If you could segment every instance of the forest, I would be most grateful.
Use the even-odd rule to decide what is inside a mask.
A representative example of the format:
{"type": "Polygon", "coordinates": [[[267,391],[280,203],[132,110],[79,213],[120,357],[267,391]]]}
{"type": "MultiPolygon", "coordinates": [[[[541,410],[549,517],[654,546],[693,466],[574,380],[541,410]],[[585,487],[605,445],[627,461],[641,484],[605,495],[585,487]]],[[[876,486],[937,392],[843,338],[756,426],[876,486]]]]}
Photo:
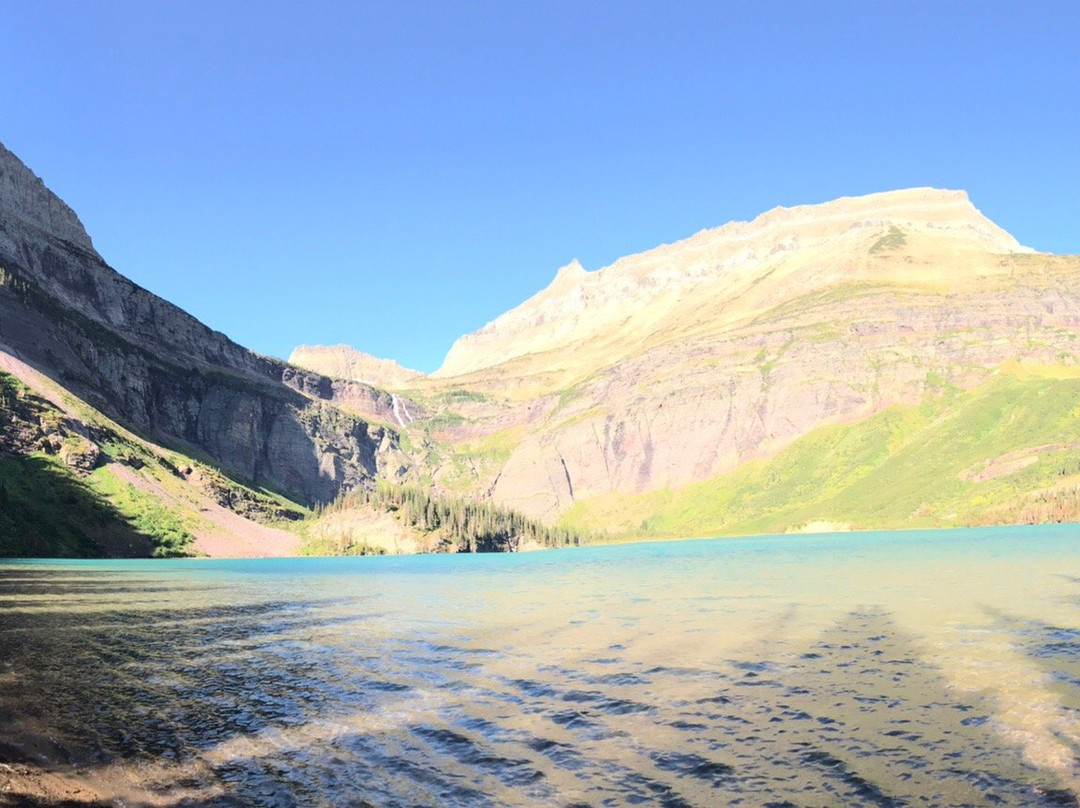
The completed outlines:
{"type": "Polygon", "coordinates": [[[475,502],[461,498],[439,497],[417,486],[380,483],[371,489],[357,488],[317,511],[317,515],[357,507],[365,507],[395,514],[404,525],[420,533],[437,536],[441,549],[451,552],[515,552],[528,547],[545,547],[578,546],[586,542],[584,534],[561,527],[551,527],[511,509],[503,508],[488,502],[475,502]]]}

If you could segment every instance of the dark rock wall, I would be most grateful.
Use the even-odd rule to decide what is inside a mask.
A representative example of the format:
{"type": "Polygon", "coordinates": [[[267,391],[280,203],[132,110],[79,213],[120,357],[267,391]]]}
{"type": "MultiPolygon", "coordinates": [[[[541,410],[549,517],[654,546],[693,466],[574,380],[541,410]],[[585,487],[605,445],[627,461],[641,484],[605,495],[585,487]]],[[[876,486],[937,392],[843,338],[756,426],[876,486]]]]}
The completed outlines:
{"type": "Polygon", "coordinates": [[[332,406],[330,399],[343,392],[376,416],[391,406],[389,396],[354,384],[339,392],[332,380],[249,351],[121,276],[104,263],[92,249],[61,239],[0,209],[0,348],[7,347],[113,418],[155,440],[203,453],[242,481],[275,489],[307,503],[323,502],[390,469],[396,472],[409,464],[399,450],[396,433],[332,406]]]}

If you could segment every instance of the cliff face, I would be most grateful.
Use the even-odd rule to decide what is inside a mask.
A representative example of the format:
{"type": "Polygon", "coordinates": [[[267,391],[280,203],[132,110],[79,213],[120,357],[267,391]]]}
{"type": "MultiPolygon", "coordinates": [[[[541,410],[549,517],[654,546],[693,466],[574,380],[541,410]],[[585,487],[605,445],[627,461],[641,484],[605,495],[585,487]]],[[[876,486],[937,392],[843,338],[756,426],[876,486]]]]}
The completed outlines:
{"type": "Polygon", "coordinates": [[[65,203],[49,190],[39,178],[2,144],[0,144],[0,209],[8,219],[14,218],[31,228],[74,245],[96,256],[92,243],[76,213],[65,203]]]}
{"type": "Polygon", "coordinates": [[[344,385],[245,349],[115,272],[99,257],[75,214],[10,152],[0,146],[0,349],[26,360],[110,416],[167,445],[191,447],[210,456],[245,481],[277,489],[306,503],[325,501],[373,476],[399,474],[409,463],[399,449],[397,432],[333,405],[338,397],[350,408],[387,421],[392,410],[390,397],[360,385],[344,385]]]}

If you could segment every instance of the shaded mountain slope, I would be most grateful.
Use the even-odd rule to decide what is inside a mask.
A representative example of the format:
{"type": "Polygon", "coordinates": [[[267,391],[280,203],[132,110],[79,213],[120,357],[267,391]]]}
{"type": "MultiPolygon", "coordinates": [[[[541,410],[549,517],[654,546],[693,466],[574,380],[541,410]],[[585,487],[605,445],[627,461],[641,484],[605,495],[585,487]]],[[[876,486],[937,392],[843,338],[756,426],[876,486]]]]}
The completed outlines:
{"type": "Polygon", "coordinates": [[[377,477],[403,473],[410,461],[399,449],[397,432],[387,426],[392,410],[390,396],[365,385],[339,383],[245,349],[115,272],[98,255],[74,213],[50,192],[14,155],[0,146],[0,349],[44,372],[102,412],[151,439],[212,460],[241,481],[274,489],[305,503],[329,501],[340,492],[377,477]]]}
{"type": "Polygon", "coordinates": [[[282,530],[279,526],[294,525],[305,516],[303,510],[278,496],[239,485],[209,465],[153,444],[124,429],[34,369],[5,354],[0,354],[0,556],[169,556],[198,554],[240,556],[280,555],[295,552],[301,541],[294,530],[282,530]]]}

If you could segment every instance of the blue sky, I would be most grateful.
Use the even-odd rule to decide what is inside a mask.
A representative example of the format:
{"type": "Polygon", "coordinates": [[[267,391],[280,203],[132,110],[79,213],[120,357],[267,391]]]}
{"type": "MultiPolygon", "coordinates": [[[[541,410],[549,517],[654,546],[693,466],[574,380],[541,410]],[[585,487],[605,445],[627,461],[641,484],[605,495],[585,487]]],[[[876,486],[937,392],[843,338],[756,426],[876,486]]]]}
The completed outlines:
{"type": "Polygon", "coordinates": [[[1080,253],[1080,2],[586,2],[195,2],[73,2],[0,0],[0,139],[78,211],[101,253],[114,268],[257,352],[286,357],[296,343],[346,343],[422,370],[435,370],[454,338],[477,328],[547,285],[558,267],[577,257],[591,271],[629,254],[774,207],[920,185],[966,189],[978,208],[1031,247],[1080,253]]]}

